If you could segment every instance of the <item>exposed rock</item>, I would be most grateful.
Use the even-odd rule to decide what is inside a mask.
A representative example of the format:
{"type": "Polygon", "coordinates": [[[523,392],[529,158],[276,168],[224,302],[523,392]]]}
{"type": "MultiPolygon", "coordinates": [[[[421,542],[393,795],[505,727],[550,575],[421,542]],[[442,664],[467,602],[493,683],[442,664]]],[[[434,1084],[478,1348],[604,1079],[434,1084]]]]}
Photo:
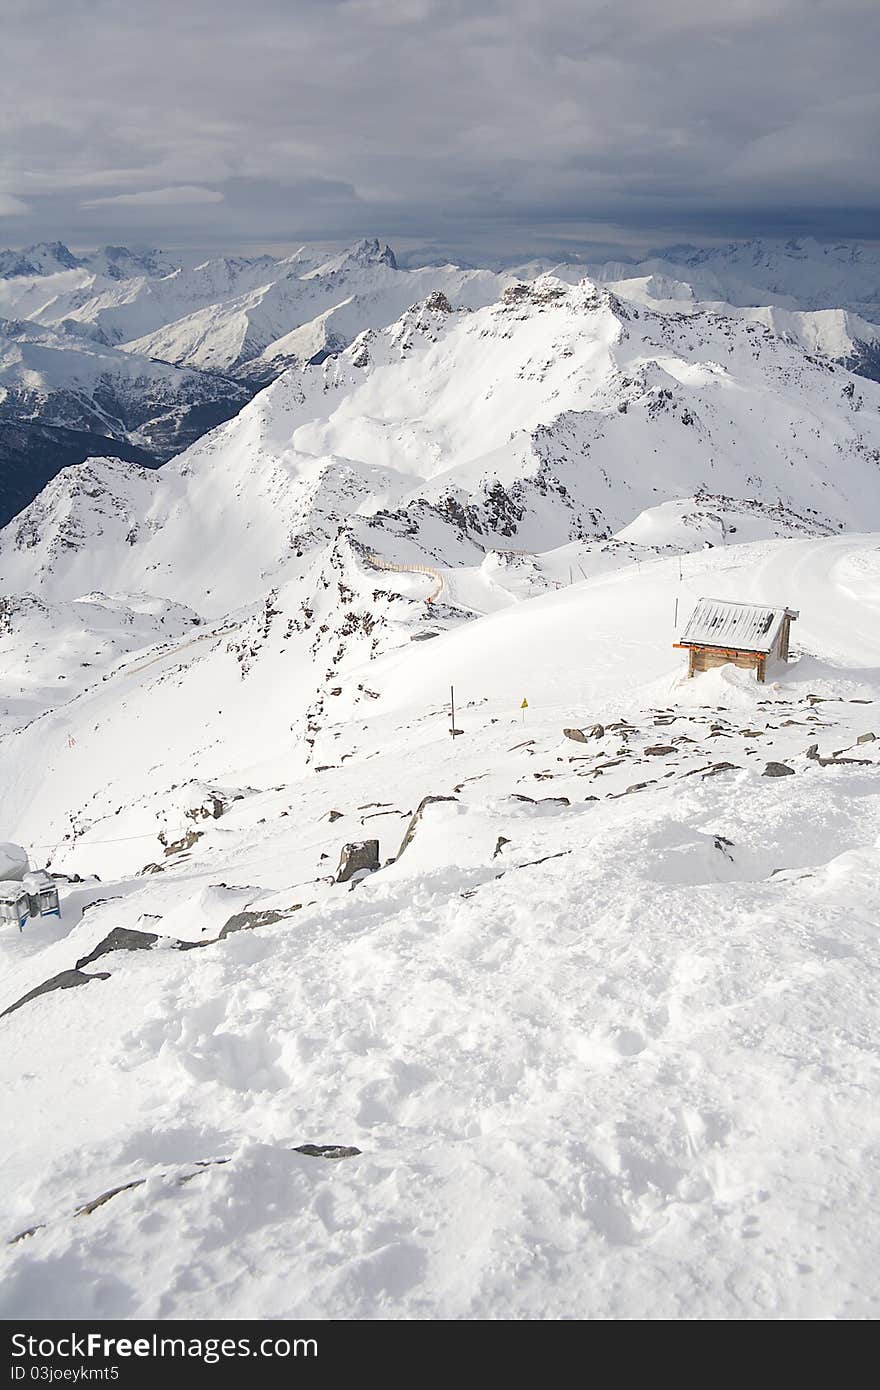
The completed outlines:
{"type": "Polygon", "coordinates": [[[11,1246],[31,1237],[41,1230],[45,1229],[45,1223],[39,1223],[31,1227],[27,1228],[8,1240],[7,1244],[11,1246]]]}
{"type": "Polygon", "coordinates": [[[571,740],[579,742],[586,743],[588,736],[584,731],[578,728],[564,728],[562,732],[565,737],[571,740]]]}
{"type": "Polygon", "coordinates": [[[645,789],[652,785],[655,785],[655,779],[647,782],[641,782],[629,785],[622,793],[610,794],[608,799],[616,799],[645,789]]]}
{"type": "Polygon", "coordinates": [[[374,872],[380,868],[378,838],[345,844],[342,848],[335,878],[336,883],[346,883],[356,876],[374,872]]]}
{"type": "Polygon", "coordinates": [[[77,1208],[73,1214],[75,1217],[90,1214],[120,1193],[146,1185],[146,1179],[140,1178],[110,1189],[77,1208]]]}
{"type": "Polygon", "coordinates": [[[511,843],[510,839],[502,835],[498,835],[497,841],[495,849],[492,857],[495,858],[500,854],[504,846],[511,843]]]}
{"type": "Polygon", "coordinates": [[[307,1156],[335,1160],[358,1156],[362,1153],[357,1147],[336,1145],[331,1144],[319,1145],[309,1143],[295,1147],[292,1151],[307,1156]]]}
{"type": "Polygon", "coordinates": [[[711,765],[705,772],[704,776],[712,776],[728,770],[736,770],[738,766],[729,762],[724,761],[711,765]]]}
{"type": "MultiPolygon", "coordinates": [[[[164,853],[166,857],[190,849],[197,841],[203,837],[204,832],[197,830],[191,830],[178,840],[164,846],[164,853]]],[[[164,843],[162,835],[160,833],[159,840],[164,843]]]]}
{"type": "Polygon", "coordinates": [[[871,742],[876,741],[877,735],[870,731],[858,736],[856,743],[858,745],[862,745],[871,742]]]}
{"type": "Polygon", "coordinates": [[[332,823],[339,819],[343,817],[343,813],[334,809],[329,812],[328,820],[332,823]]]}
{"type": "Polygon", "coordinates": [[[655,756],[666,756],[676,751],[674,745],[664,745],[660,744],[647,747],[643,750],[646,755],[655,756]]]}
{"type": "Polygon", "coordinates": [[[110,978],[109,973],[105,972],[98,972],[91,974],[86,974],[77,969],[63,971],[59,973],[27,993],[2,1012],[0,1017],[4,1017],[14,1012],[29,1002],[42,995],[59,990],[68,989],[86,984],[93,980],[110,978]]]}
{"type": "Polygon", "coordinates": [[[212,943],[217,937],[199,941],[187,941],[126,928],[114,928],[94,949],[91,953],[76,962],[76,969],[80,969],[107,954],[117,951],[133,951],[150,949],[160,940],[172,949],[183,951],[201,948],[212,943]]]}
{"type": "Polygon", "coordinates": [[[766,764],[763,774],[763,776],[777,777],[793,775],[795,770],[782,763],[771,761],[766,764]]]}
{"type": "Polygon", "coordinates": [[[156,933],[145,932],[124,928],[114,928],[89,954],[76,961],[76,969],[80,970],[102,956],[118,950],[126,950],[131,951],[151,949],[160,938],[156,933]]]}
{"type": "Polygon", "coordinates": [[[459,799],[454,796],[440,796],[430,795],[423,798],[413,815],[402,841],[396,857],[399,859],[413,839],[417,828],[427,806],[431,804],[442,802],[453,802],[459,799]]]}
{"type": "Polygon", "coordinates": [[[249,930],[281,920],[293,912],[301,909],[302,904],[297,903],[283,910],[245,910],[230,917],[221,929],[217,940],[221,940],[238,931],[249,930]]]}

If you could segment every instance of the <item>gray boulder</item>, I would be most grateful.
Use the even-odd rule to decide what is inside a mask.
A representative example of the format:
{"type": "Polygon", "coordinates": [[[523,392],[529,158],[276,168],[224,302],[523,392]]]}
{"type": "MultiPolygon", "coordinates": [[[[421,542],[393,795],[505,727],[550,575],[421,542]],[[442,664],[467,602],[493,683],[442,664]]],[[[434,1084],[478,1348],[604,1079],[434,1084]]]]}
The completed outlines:
{"type": "Polygon", "coordinates": [[[335,1160],[358,1156],[362,1153],[357,1147],[330,1144],[318,1145],[309,1143],[295,1147],[292,1151],[307,1156],[335,1160]]]}
{"type": "Polygon", "coordinates": [[[301,904],[295,904],[284,910],[245,910],[230,917],[221,929],[217,939],[221,940],[232,934],[242,930],[251,930],[260,926],[273,924],[301,908],[301,904]]]}
{"type": "Polygon", "coordinates": [[[357,875],[362,876],[376,871],[380,868],[378,838],[345,844],[342,848],[334,882],[341,883],[349,882],[357,875]]]}

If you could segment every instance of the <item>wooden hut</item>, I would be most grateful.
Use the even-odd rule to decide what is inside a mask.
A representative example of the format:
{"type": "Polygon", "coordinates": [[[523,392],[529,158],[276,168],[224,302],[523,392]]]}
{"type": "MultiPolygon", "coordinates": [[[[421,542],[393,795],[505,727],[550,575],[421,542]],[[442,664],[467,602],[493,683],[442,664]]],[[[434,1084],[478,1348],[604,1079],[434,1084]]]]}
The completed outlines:
{"type": "Polygon", "coordinates": [[[798,612],[786,607],[777,607],[701,598],[693,612],[679,641],[673,645],[689,651],[688,677],[729,662],[740,668],[754,669],[759,682],[765,682],[768,661],[788,661],[790,623],[798,617],[798,612]]]}

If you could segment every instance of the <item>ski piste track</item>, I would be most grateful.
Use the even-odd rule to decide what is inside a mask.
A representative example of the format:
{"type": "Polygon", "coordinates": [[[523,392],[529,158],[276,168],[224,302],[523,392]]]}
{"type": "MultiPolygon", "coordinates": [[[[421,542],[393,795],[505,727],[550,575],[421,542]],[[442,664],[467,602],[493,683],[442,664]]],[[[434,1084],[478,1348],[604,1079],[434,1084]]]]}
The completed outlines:
{"type": "Polygon", "coordinates": [[[386,561],[372,552],[367,557],[370,563],[376,568],[387,571],[403,573],[409,573],[428,576],[434,580],[434,586],[425,599],[425,603],[434,603],[444,591],[445,585],[445,580],[439,569],[428,565],[418,564],[409,565],[386,561]]]}
{"type": "MultiPolygon", "coordinates": [[[[439,599],[446,587],[446,582],[443,574],[438,568],[423,564],[404,564],[386,561],[373,552],[367,556],[368,561],[376,568],[387,571],[420,575],[424,575],[434,580],[434,586],[425,599],[425,603],[433,603],[439,599]]],[[[529,555],[535,552],[517,549],[506,549],[497,553],[512,555],[529,555]]]]}

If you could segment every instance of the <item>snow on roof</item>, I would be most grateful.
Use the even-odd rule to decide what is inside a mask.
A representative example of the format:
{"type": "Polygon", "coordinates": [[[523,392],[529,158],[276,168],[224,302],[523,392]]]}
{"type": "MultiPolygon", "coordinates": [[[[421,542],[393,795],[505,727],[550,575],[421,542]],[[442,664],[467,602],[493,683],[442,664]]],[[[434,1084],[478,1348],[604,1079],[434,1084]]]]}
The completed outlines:
{"type": "Polygon", "coordinates": [[[761,605],[700,598],[680,639],[682,645],[703,645],[757,652],[769,652],[773,646],[785,616],[797,617],[793,611],[784,607],[777,608],[761,605]]]}

